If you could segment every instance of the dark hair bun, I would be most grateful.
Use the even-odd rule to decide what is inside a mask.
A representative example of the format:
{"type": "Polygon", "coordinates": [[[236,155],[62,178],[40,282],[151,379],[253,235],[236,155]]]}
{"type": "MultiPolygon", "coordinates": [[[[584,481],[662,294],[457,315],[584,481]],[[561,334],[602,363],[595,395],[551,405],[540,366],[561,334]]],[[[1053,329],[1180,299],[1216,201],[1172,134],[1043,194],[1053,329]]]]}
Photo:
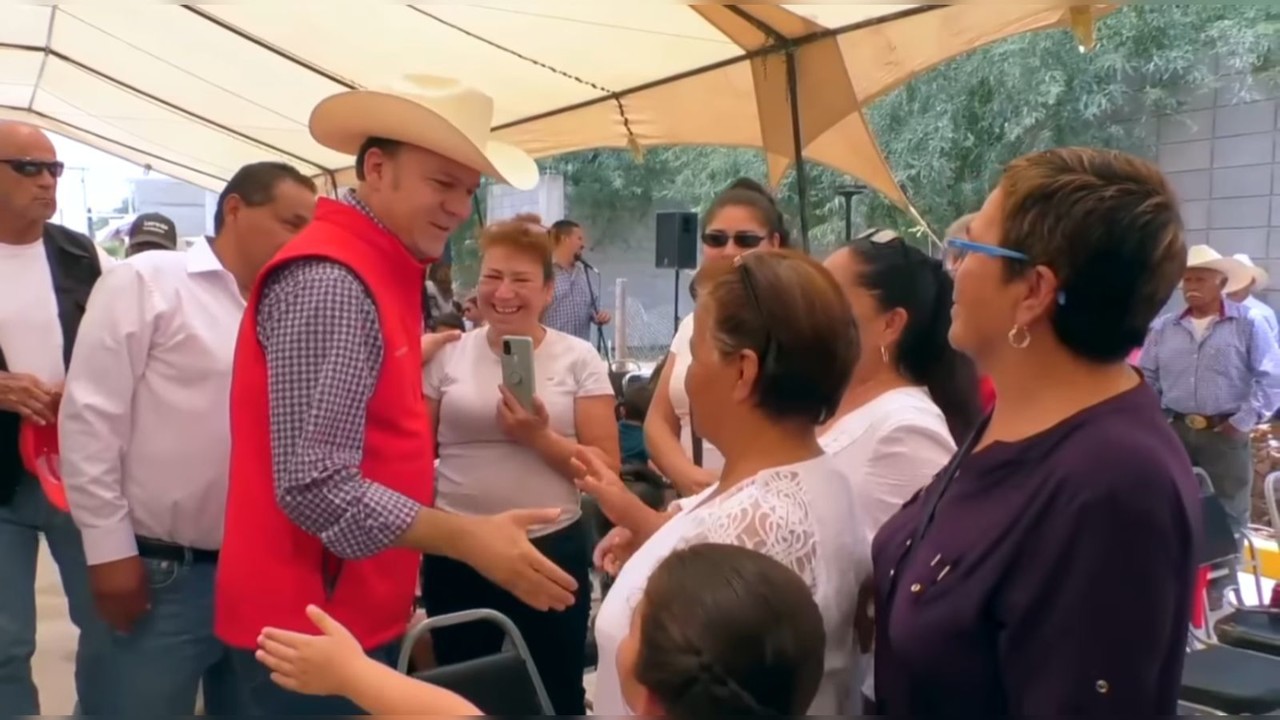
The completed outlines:
{"type": "Polygon", "coordinates": [[[732,182],[726,189],[729,190],[743,190],[758,193],[767,197],[772,200],[774,199],[772,193],[763,185],[754,179],[746,177],[740,177],[732,182]]]}

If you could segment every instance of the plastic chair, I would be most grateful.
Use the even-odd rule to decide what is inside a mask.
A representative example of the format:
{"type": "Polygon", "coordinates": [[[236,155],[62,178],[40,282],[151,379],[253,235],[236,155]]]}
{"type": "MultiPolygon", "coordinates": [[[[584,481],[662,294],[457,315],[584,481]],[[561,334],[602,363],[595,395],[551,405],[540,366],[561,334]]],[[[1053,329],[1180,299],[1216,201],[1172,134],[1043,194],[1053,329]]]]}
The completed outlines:
{"type": "Polygon", "coordinates": [[[435,629],[473,622],[489,622],[497,625],[506,633],[507,641],[499,653],[463,662],[446,665],[412,674],[415,678],[450,690],[469,700],[488,716],[549,716],[555,713],[527,647],[519,631],[508,617],[491,609],[477,609],[430,618],[412,629],[403,642],[397,666],[398,672],[407,673],[412,649],[423,634],[435,629]]]}

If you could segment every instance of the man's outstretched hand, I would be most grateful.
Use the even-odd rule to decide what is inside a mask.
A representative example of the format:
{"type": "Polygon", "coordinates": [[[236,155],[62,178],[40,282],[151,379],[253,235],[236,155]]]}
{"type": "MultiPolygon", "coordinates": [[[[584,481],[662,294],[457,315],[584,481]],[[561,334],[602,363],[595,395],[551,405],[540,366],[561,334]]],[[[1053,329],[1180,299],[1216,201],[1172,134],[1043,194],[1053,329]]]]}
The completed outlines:
{"type": "Polygon", "coordinates": [[[577,582],[567,573],[537,550],[528,539],[529,527],[552,523],[561,515],[558,509],[518,510],[495,515],[472,517],[467,542],[462,543],[458,558],[535,609],[542,610],[563,610],[574,604],[577,582]]]}

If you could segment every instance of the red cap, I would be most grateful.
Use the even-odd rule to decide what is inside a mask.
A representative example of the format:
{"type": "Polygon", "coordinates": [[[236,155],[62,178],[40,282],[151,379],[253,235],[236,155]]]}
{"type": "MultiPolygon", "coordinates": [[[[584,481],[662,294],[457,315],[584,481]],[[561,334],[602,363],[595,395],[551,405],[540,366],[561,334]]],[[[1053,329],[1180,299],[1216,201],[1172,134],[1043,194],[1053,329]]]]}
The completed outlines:
{"type": "Polygon", "coordinates": [[[25,469],[37,478],[49,502],[60,511],[69,512],[69,505],[60,473],[60,462],[57,424],[37,425],[27,421],[22,421],[19,436],[19,449],[25,469]]]}

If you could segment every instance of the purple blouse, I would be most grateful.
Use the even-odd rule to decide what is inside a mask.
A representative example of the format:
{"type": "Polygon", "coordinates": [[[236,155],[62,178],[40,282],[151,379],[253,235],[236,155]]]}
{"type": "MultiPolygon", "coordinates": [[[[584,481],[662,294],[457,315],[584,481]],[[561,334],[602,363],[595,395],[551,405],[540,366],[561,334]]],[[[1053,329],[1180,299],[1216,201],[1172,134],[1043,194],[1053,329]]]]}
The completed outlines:
{"type": "Polygon", "coordinates": [[[876,593],[875,690],[880,714],[1175,715],[1187,636],[1200,525],[1198,488],[1189,460],[1149,387],[1143,384],[1089,408],[1032,437],[1015,443],[996,442],[963,459],[917,549],[907,551],[939,482],[936,478],[883,526],[872,544],[876,593]],[[891,601],[886,598],[894,574],[899,576],[891,601]]]}

